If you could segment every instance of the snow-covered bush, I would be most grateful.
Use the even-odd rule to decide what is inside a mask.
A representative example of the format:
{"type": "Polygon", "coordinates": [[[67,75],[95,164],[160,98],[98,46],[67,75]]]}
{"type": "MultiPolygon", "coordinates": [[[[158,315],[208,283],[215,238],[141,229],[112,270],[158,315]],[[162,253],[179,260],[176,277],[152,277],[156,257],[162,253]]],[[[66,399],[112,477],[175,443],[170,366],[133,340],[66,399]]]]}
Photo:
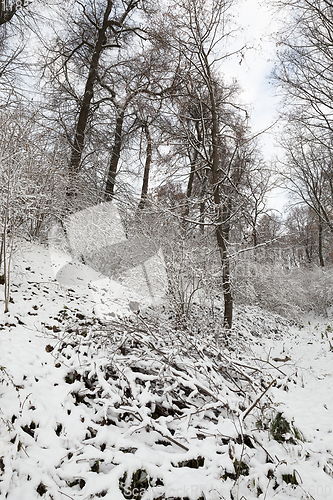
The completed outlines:
{"type": "Polygon", "coordinates": [[[13,234],[24,236],[38,237],[50,218],[62,214],[65,197],[65,178],[63,158],[61,153],[56,145],[48,144],[46,138],[42,136],[36,124],[38,112],[34,111],[29,112],[25,109],[6,110],[2,109],[0,113],[0,143],[1,147],[0,166],[0,202],[2,227],[6,218],[7,231],[13,234]]]}
{"type": "Polygon", "coordinates": [[[143,213],[127,216],[124,221],[129,239],[135,235],[144,235],[147,239],[151,239],[157,247],[162,249],[166,267],[168,284],[167,291],[167,299],[174,311],[180,323],[185,326],[191,315],[194,304],[197,309],[198,303],[204,307],[211,305],[219,285],[215,278],[220,276],[216,256],[215,243],[211,243],[208,237],[200,235],[197,229],[186,226],[177,216],[166,209],[157,206],[150,208],[143,213]]]}
{"type": "MultiPolygon", "coordinates": [[[[207,232],[203,235],[199,229],[185,224],[180,217],[168,210],[153,205],[139,217],[128,217],[126,223],[128,233],[140,232],[154,239],[163,249],[168,275],[168,299],[178,318],[185,325],[199,323],[200,316],[205,317],[208,324],[215,318],[216,306],[223,309],[222,270],[216,243],[212,235],[207,232]]],[[[231,256],[231,275],[232,291],[235,305],[259,306],[267,310],[298,322],[303,313],[312,311],[318,314],[325,315],[333,303],[333,271],[330,267],[324,268],[304,266],[298,268],[289,257],[287,249],[277,247],[237,252],[231,256]]]]}
{"type": "Polygon", "coordinates": [[[241,304],[257,305],[272,312],[280,314],[291,319],[298,320],[303,312],[313,312],[320,315],[326,315],[329,309],[333,304],[333,268],[305,267],[298,267],[287,269],[280,263],[270,263],[257,261],[251,256],[246,259],[240,260],[234,265],[233,282],[235,294],[235,301],[241,304]]]}

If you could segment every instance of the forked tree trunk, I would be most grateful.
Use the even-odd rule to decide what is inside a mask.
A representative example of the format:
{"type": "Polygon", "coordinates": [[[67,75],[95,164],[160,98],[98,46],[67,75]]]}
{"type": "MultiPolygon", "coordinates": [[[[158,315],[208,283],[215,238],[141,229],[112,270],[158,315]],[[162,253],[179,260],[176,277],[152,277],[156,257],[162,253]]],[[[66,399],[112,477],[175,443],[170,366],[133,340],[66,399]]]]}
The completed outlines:
{"type": "MultiPolygon", "coordinates": [[[[93,96],[95,83],[97,78],[99,64],[102,53],[106,46],[109,48],[114,47],[120,47],[116,39],[114,44],[106,43],[108,31],[111,25],[113,31],[119,30],[118,36],[123,27],[123,24],[130,13],[138,4],[140,0],[130,0],[127,5],[125,3],[125,9],[122,15],[113,20],[110,19],[110,15],[115,2],[112,0],[106,0],[107,4],[104,12],[102,25],[97,30],[97,39],[93,50],[93,54],[90,62],[89,71],[81,104],[72,147],[70,163],[70,174],[73,178],[80,171],[85,139],[85,135],[93,96]]],[[[72,189],[71,187],[68,191],[70,195],[72,189]]]]}

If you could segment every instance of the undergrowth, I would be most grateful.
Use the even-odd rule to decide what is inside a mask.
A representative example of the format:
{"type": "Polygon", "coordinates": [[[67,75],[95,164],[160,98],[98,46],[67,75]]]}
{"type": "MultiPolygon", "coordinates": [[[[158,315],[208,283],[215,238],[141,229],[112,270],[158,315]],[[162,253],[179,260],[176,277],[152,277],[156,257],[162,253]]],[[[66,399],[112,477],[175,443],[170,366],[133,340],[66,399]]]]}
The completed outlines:
{"type": "MultiPolygon", "coordinates": [[[[184,500],[189,497],[183,477],[191,477],[191,499],[209,499],[272,498],[276,492],[288,487],[300,488],[298,475],[287,465],[286,447],[290,448],[292,457],[302,448],[300,432],[278,411],[268,387],[286,380],[284,375],[274,368],[268,369],[264,363],[253,358],[235,331],[229,332],[228,340],[223,340],[208,328],[203,333],[187,325],[177,329],[171,311],[137,315],[127,320],[104,323],[83,318],[79,321],[70,309],[66,309],[66,317],[58,330],[45,329],[50,341],[45,350],[56,370],[64,367],[63,386],[64,399],[52,429],[46,429],[44,416],[32,394],[27,401],[19,402],[17,412],[9,418],[8,445],[12,450],[11,458],[4,456],[0,460],[0,493],[5,497],[12,483],[19,480],[31,485],[24,462],[36,468],[34,483],[37,498],[52,500],[65,496],[76,499],[113,498],[117,491],[126,498],[138,500],[170,498],[184,500]],[[52,477],[45,474],[41,466],[34,463],[34,456],[46,456],[54,472],[52,477]],[[43,432],[53,435],[49,445],[44,445],[43,432]],[[260,429],[256,424],[260,417],[262,424],[260,429]]],[[[21,389],[13,387],[18,396],[21,389]]]]}

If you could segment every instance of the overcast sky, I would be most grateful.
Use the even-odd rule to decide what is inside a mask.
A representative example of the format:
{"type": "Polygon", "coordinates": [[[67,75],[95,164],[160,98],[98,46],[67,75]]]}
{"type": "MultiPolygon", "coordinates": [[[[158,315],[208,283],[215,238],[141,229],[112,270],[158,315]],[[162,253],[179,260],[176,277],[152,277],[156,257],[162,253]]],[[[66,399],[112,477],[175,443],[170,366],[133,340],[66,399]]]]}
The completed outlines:
{"type": "Polygon", "coordinates": [[[222,71],[229,76],[235,76],[239,81],[243,89],[242,98],[244,102],[250,106],[252,129],[256,132],[270,126],[278,117],[277,105],[279,100],[275,95],[275,91],[269,77],[273,68],[275,53],[275,35],[277,28],[277,23],[269,6],[269,2],[260,0],[239,0],[235,9],[235,20],[240,27],[236,32],[234,41],[235,47],[240,47],[246,43],[249,47],[244,53],[244,59],[237,55],[223,64],[222,71]]]}
{"type": "MultiPolygon", "coordinates": [[[[250,48],[244,51],[244,59],[239,54],[222,64],[221,69],[226,76],[235,77],[239,81],[243,91],[241,96],[243,101],[250,109],[250,123],[253,134],[266,129],[278,120],[278,99],[276,91],[270,80],[270,74],[273,68],[276,48],[275,34],[278,28],[278,23],[268,1],[256,0],[239,0],[235,9],[235,21],[240,28],[236,33],[234,43],[236,48],[246,43],[250,48]]],[[[281,124],[277,124],[261,136],[260,142],[265,159],[268,163],[275,157],[278,152],[276,141],[281,124]]],[[[270,201],[269,205],[281,211],[286,201],[286,196],[280,191],[276,191],[270,201]]]]}

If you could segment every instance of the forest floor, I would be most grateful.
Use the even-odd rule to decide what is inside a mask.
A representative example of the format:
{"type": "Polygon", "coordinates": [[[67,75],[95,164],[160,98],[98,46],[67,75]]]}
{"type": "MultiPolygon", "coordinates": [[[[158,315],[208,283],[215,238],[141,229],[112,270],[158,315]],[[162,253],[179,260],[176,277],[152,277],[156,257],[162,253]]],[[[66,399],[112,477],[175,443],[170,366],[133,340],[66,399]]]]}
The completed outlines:
{"type": "MultiPolygon", "coordinates": [[[[26,243],[14,258],[9,313],[0,315],[0,498],[11,500],[60,499],[178,499],[202,500],[229,499],[333,499],[333,318],[305,317],[299,325],[255,307],[237,307],[233,330],[221,338],[208,328],[203,332],[178,328],[171,310],[163,306],[138,314],[132,312],[134,300],[121,286],[114,285],[112,297],[105,297],[105,289],[90,285],[97,277],[92,270],[84,268],[85,280],[79,277],[84,265],[78,263],[67,283],[56,281],[54,260],[45,246],[26,243]]],[[[59,255],[56,261],[61,268],[63,256],[59,255]]],[[[214,321],[219,321],[218,308],[214,321]]],[[[0,285],[1,301],[4,286],[0,285]]]]}

